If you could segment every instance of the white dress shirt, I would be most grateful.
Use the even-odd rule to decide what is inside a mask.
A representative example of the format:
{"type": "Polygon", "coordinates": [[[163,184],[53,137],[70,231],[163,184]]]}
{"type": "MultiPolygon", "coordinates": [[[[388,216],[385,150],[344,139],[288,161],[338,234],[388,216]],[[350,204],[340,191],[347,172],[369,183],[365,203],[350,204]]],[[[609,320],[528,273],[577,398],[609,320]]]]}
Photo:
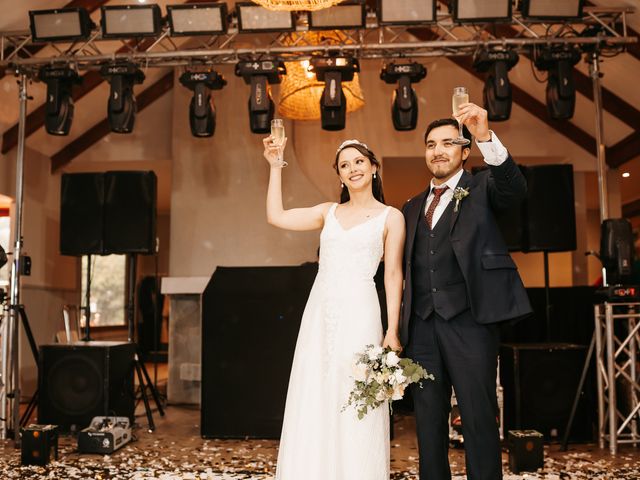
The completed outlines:
{"type": "MultiPolygon", "coordinates": [[[[425,216],[428,208],[434,197],[433,192],[434,188],[444,188],[444,184],[448,186],[448,190],[443,193],[438,204],[435,209],[432,220],[432,228],[434,228],[448,205],[449,202],[453,200],[454,191],[459,182],[464,170],[462,168],[455,175],[442,185],[438,186],[434,185],[434,179],[431,180],[430,190],[425,207],[425,216]]],[[[499,166],[507,159],[508,155],[507,149],[503,145],[493,131],[490,131],[491,139],[484,142],[475,141],[483,156],[484,162],[489,165],[495,166],[499,166]]]]}

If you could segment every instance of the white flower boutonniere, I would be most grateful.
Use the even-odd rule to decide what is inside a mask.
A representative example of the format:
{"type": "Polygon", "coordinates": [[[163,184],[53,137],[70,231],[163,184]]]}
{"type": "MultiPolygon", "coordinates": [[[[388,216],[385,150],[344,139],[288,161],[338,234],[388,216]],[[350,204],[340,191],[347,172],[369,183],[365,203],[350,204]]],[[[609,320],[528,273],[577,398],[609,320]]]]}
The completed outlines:
{"type": "Polygon", "coordinates": [[[469,188],[456,187],[453,194],[454,198],[456,201],[454,209],[454,212],[458,212],[459,208],[459,205],[462,200],[470,194],[469,188]]]}

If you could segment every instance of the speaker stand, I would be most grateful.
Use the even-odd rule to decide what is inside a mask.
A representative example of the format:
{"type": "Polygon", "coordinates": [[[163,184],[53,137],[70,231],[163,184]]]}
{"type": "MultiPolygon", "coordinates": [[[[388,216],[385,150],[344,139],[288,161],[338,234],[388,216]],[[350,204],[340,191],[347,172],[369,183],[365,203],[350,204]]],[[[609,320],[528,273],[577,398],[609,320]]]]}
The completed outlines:
{"type": "MultiPolygon", "coordinates": [[[[24,305],[9,306],[9,308],[15,310],[19,315],[23,325],[36,365],[37,372],[40,367],[39,362],[39,355],[37,347],[29,322],[24,305]]],[[[23,427],[27,425],[34,411],[38,401],[38,390],[36,389],[28,404],[27,408],[20,419],[19,423],[19,427],[23,427]]],[[[14,434],[14,438],[17,438],[15,431],[14,434]]]]}
{"type": "Polygon", "coordinates": [[[561,444],[561,451],[567,451],[568,441],[571,430],[581,395],[583,391],[584,385],[595,346],[596,338],[596,334],[594,330],[588,352],[586,356],[580,380],[577,388],[569,418],[565,429],[561,444]]]}
{"type": "Polygon", "coordinates": [[[148,431],[152,433],[155,429],[155,425],[146,389],[150,389],[158,411],[164,417],[164,410],[162,407],[157,389],[151,380],[145,365],[140,359],[141,357],[140,347],[135,341],[134,331],[135,319],[135,296],[136,274],[136,266],[137,258],[136,254],[129,254],[128,261],[128,288],[127,305],[128,341],[135,345],[136,352],[134,358],[134,366],[138,379],[139,386],[145,409],[148,425],[148,431]]]}

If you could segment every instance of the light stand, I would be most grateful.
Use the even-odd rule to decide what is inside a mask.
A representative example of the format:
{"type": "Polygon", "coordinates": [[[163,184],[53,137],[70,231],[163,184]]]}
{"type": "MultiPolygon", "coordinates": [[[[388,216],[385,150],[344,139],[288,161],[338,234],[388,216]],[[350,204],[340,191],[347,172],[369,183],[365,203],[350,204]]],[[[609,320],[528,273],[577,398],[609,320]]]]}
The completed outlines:
{"type": "Polygon", "coordinates": [[[85,315],[84,336],[82,340],[87,342],[91,340],[90,335],[91,306],[90,301],[91,279],[91,255],[87,255],[86,285],[85,300],[85,315]]]}
{"type": "Polygon", "coordinates": [[[144,363],[140,360],[141,354],[139,346],[135,341],[134,327],[135,325],[135,295],[137,254],[130,254],[128,260],[128,265],[127,302],[126,313],[128,328],[128,342],[135,344],[136,352],[134,359],[134,367],[137,375],[148,423],[148,428],[149,432],[155,431],[155,426],[149,401],[147,394],[147,387],[151,392],[160,416],[164,416],[164,411],[161,405],[159,395],[156,388],[152,382],[144,363]]]}
{"type": "MultiPolygon", "coordinates": [[[[600,223],[609,218],[605,151],[601,88],[599,60],[599,53],[595,49],[591,54],[590,74],[593,86],[596,121],[597,161],[597,167],[599,195],[600,223]]],[[[591,362],[596,342],[596,332],[594,330],[577,389],[571,411],[561,443],[561,450],[566,452],[570,432],[575,416],[577,408],[591,362]]],[[[603,287],[608,287],[606,269],[603,264],[602,271],[603,287]]]]}

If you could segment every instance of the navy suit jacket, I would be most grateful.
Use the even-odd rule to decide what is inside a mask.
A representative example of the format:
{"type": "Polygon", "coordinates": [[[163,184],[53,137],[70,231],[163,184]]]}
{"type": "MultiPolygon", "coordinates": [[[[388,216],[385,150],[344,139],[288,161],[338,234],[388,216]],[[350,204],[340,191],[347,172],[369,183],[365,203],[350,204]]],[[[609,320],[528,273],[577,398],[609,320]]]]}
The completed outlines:
{"type": "MultiPolygon", "coordinates": [[[[527,189],[526,180],[510,155],[501,166],[493,166],[473,176],[465,170],[457,186],[469,189],[469,195],[460,201],[458,210],[452,213],[449,231],[449,238],[464,279],[472,316],[479,324],[488,324],[510,320],[529,315],[532,311],[526,291],[495,219],[494,212],[516,205],[525,198],[527,189]]],[[[402,343],[406,345],[409,338],[409,324],[411,315],[412,289],[412,261],[415,236],[418,221],[425,221],[423,208],[429,189],[407,201],[403,208],[406,224],[406,239],[404,253],[405,286],[400,324],[400,335],[402,343]]]]}

